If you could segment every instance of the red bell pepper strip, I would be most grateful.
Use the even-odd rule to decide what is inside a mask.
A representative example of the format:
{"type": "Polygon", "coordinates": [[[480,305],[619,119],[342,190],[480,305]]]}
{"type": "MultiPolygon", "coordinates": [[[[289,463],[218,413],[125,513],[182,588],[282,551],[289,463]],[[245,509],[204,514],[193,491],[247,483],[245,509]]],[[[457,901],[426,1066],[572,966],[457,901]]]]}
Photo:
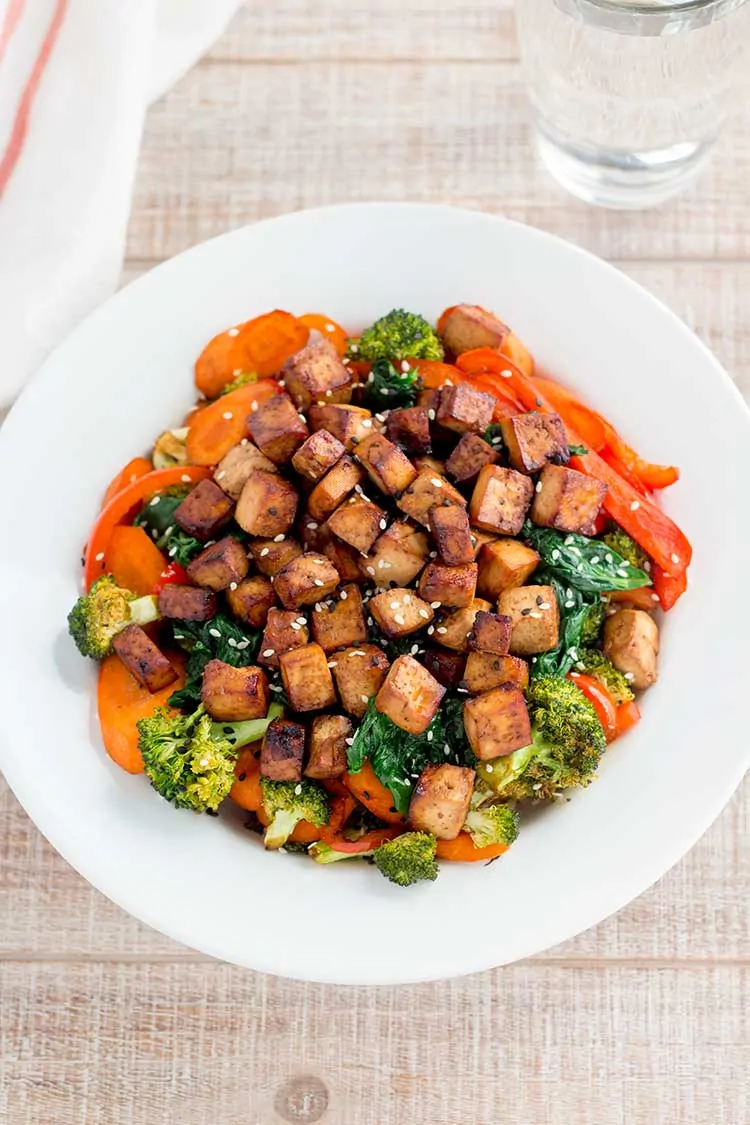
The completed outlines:
{"type": "Polygon", "coordinates": [[[676,482],[679,478],[679,469],[674,466],[665,466],[651,463],[643,459],[628,445],[606,419],[601,419],[605,428],[607,448],[622,466],[626,468],[641,484],[644,490],[657,490],[668,487],[676,482]]]}
{"type": "Polygon", "coordinates": [[[673,607],[676,602],[687,589],[687,575],[685,569],[678,569],[674,564],[667,572],[657,564],[652,564],[651,576],[654,590],[658,596],[663,610],[667,611],[673,607]]]}
{"type": "Polygon", "coordinates": [[[327,837],[324,832],[324,838],[334,851],[352,855],[366,853],[372,851],[384,843],[403,833],[405,828],[375,829],[366,833],[355,840],[348,840],[341,836],[327,837]]]}
{"type": "Polygon", "coordinates": [[[608,690],[597,678],[581,673],[571,671],[566,677],[574,683],[594,707],[605,734],[608,743],[613,741],[617,732],[617,705],[608,690]]]}
{"type": "Polygon", "coordinates": [[[410,358],[406,361],[418,371],[423,384],[426,388],[437,389],[450,382],[456,385],[463,381],[460,371],[453,365],[439,361],[410,358]]]}
{"type": "Polygon", "coordinates": [[[154,586],[153,593],[158,595],[167,585],[187,585],[191,583],[186,570],[178,563],[171,561],[161,573],[154,586]]]}
{"type": "Polygon", "coordinates": [[[639,709],[634,701],[630,701],[621,704],[617,707],[616,722],[616,737],[619,737],[638,723],[641,717],[639,709]]]}
{"type": "Polygon", "coordinates": [[[606,433],[603,421],[594,411],[580,403],[567,389],[544,377],[535,374],[533,382],[535,386],[542,391],[546,399],[550,401],[556,412],[581,435],[584,445],[598,452],[602,450],[606,443],[606,433]]]}

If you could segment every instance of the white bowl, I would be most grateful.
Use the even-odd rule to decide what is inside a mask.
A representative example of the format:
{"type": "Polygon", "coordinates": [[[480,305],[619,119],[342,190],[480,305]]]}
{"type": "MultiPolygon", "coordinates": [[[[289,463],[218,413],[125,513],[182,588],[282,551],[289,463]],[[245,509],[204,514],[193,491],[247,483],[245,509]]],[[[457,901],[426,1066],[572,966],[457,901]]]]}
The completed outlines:
{"type": "Polygon", "coordinates": [[[622,907],[660,877],[692,846],[728,800],[749,762],[745,728],[748,615],[747,477],[748,415],[729,379],[703,345],[661,304],[609,265],[547,234],[494,217],[442,207],[373,204],[345,206],[294,214],[231,233],[189,251],[136,281],[92,315],[47,362],[0,430],[0,460],[6,535],[1,561],[3,704],[0,714],[0,764],[20,801],[46,837],[77,870],[120,906],[183,943],[242,966],[306,980],[374,984],[427,980],[471,972],[523,958],[569,938],[622,907]],[[79,555],[104,487],[117,469],[181,416],[192,400],[192,364],[207,339],[226,326],[273,307],[324,312],[348,327],[359,327],[396,305],[433,317],[459,300],[492,307],[513,326],[538,359],[605,412],[647,457],[681,465],[683,477],[664,501],[696,545],[689,592],[664,621],[660,682],[642,699],[643,721],[607,753],[594,786],[527,819],[512,852],[491,866],[444,865],[437,882],[402,891],[362,863],[320,867],[302,857],[265,854],[257,839],[223,816],[216,820],[176,810],[158,798],[145,779],[122,773],[103,752],[95,715],[95,667],[75,654],[64,620],[79,588],[79,555]]]}

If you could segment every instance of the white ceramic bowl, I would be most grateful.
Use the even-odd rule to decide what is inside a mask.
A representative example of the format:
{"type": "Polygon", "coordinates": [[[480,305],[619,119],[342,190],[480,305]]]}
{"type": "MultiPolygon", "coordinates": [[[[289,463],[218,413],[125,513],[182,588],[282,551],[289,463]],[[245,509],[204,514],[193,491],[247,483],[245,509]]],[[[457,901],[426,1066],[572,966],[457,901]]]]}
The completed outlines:
{"type": "Polygon", "coordinates": [[[507,963],[561,942],[618,910],[654,882],[692,846],[727,801],[749,762],[745,731],[748,613],[747,453],[749,416],[728,378],[702,344],[664,307],[614,268],[540,231],[478,213],[418,205],[354,205],[294,214],[234,232],[191,250],[147,274],[100,308],[47,362],[0,431],[4,548],[0,555],[3,697],[0,713],[0,765],[17,796],[43,833],[71,864],[115,903],[182,942],[239,965],[306,980],[378,984],[449,977],[507,963]],[[363,864],[319,867],[302,857],[265,854],[258,840],[231,822],[177,811],[159,799],[143,777],[129,777],[106,758],[97,729],[94,699],[95,667],[79,658],[66,634],[66,615],[79,590],[79,554],[107,480],[191,404],[193,362],[208,338],[226,326],[273,307],[324,312],[353,329],[400,305],[435,318],[444,306],[464,300],[491,307],[513,326],[538,359],[604,411],[647,457],[680,465],[684,476],[664,501],[696,545],[689,592],[664,622],[660,682],[643,698],[643,721],[607,753],[595,785],[527,820],[513,851],[491,866],[444,865],[437,882],[402,891],[363,864]]]}

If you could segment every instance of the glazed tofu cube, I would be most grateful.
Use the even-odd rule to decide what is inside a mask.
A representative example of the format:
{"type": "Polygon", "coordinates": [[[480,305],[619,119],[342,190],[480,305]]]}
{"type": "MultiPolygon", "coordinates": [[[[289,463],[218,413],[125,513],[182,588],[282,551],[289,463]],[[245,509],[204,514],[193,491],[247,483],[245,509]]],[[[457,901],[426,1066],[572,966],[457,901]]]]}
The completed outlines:
{"type": "Polygon", "coordinates": [[[321,551],[335,567],[339,575],[339,583],[364,583],[365,579],[359,567],[361,556],[354,549],[342,542],[332,537],[330,541],[321,551]]]}
{"type": "Polygon", "coordinates": [[[305,746],[305,729],[301,724],[288,720],[279,718],[272,720],[269,724],[262,742],[260,764],[261,776],[274,781],[301,781],[305,746]]]}
{"type": "Polygon", "coordinates": [[[491,603],[480,598],[474,598],[469,606],[441,615],[434,627],[434,638],[436,642],[445,647],[458,652],[466,652],[468,648],[468,636],[473,630],[477,613],[481,611],[491,611],[491,603]]]}
{"type": "Polygon", "coordinates": [[[346,452],[351,452],[356,445],[373,433],[373,417],[369,410],[356,406],[340,404],[312,405],[308,413],[310,428],[314,431],[325,429],[345,446],[346,452]]]}
{"type": "Polygon", "coordinates": [[[312,722],[309,735],[308,761],[304,771],[305,776],[314,779],[325,780],[339,777],[347,771],[347,739],[352,737],[353,729],[351,720],[340,714],[315,716],[312,722]]]}
{"type": "Polygon", "coordinates": [[[256,446],[247,439],[243,441],[234,446],[218,464],[214,473],[214,479],[225,494],[235,501],[239,500],[244,485],[253,470],[259,469],[265,472],[276,473],[276,467],[256,446]]]}
{"type": "Polygon", "coordinates": [[[215,616],[218,606],[215,594],[210,590],[194,586],[170,584],[163,587],[159,594],[158,601],[158,610],[161,617],[168,620],[207,621],[215,616]]]}
{"type": "Polygon", "coordinates": [[[339,585],[339,575],[332,563],[324,556],[316,553],[308,552],[300,555],[289,562],[276,575],[274,587],[277,596],[286,609],[294,609],[317,602],[331,594],[339,585]]]}
{"type": "Polygon", "coordinates": [[[483,434],[491,423],[496,401],[493,395],[475,389],[464,383],[456,386],[446,386],[442,388],[436,419],[439,425],[456,433],[462,434],[466,433],[483,434]]]}
{"type": "Polygon", "coordinates": [[[357,647],[346,649],[333,655],[330,662],[333,666],[333,672],[342,706],[348,712],[358,718],[364,717],[370,699],[377,694],[388,672],[389,662],[385,653],[377,646],[369,644],[363,644],[357,647]]]}
{"type": "Polygon", "coordinates": [[[448,458],[445,468],[446,474],[458,483],[474,480],[486,465],[497,463],[500,453],[476,434],[466,433],[461,438],[448,458]]]}
{"type": "Polygon", "coordinates": [[[150,692],[154,693],[166,687],[177,679],[177,674],[171,663],[140,626],[133,624],[128,626],[114,637],[112,644],[114,651],[135,679],[150,692]]]}
{"type": "Polygon", "coordinates": [[[607,485],[568,467],[549,464],[541,471],[531,511],[531,518],[536,524],[568,532],[588,534],[599,512],[607,491],[607,485]]]}
{"type": "Polygon", "coordinates": [[[651,616],[643,610],[631,609],[621,609],[605,619],[603,634],[603,646],[604,654],[616,668],[623,672],[633,688],[643,691],[657,680],[657,659],[659,648],[659,629],[651,616]]]}
{"type": "Polygon", "coordinates": [[[217,592],[226,589],[233,583],[238,583],[248,574],[249,562],[245,547],[234,536],[228,536],[205,548],[187,567],[187,573],[192,582],[217,592]]]}
{"type": "Polygon", "coordinates": [[[481,611],[476,614],[473,629],[467,638],[467,642],[469,651],[481,652],[499,655],[506,655],[509,651],[512,626],[512,621],[509,616],[481,611]]]}
{"type": "Polygon", "coordinates": [[[297,611],[286,611],[271,607],[268,612],[267,622],[259,649],[258,663],[270,667],[279,667],[279,656],[287,652],[307,645],[309,641],[309,632],[306,618],[297,611]]]}
{"type": "Polygon", "coordinates": [[[255,565],[262,575],[272,578],[285,566],[303,553],[301,545],[294,539],[288,538],[281,533],[274,539],[259,539],[252,541],[249,545],[249,551],[255,565]]]}
{"type": "Polygon", "coordinates": [[[425,564],[429,550],[428,536],[403,520],[391,525],[376,541],[370,554],[360,561],[360,567],[363,577],[368,581],[373,580],[379,585],[386,585],[392,582],[399,586],[408,586],[420,572],[425,564]]]}
{"type": "Polygon", "coordinates": [[[478,590],[481,595],[495,601],[504,590],[522,586],[540,563],[540,556],[533,550],[517,540],[503,538],[484,545],[478,555],[479,569],[478,590]]]}
{"type": "Polygon", "coordinates": [[[318,603],[312,612],[311,620],[314,639],[328,654],[338,648],[354,646],[365,643],[367,634],[361,594],[357,586],[350,584],[341,589],[338,599],[334,602],[318,603]]]}
{"type": "Polygon", "coordinates": [[[351,398],[353,380],[349,369],[344,365],[333,346],[325,339],[305,347],[289,359],[282,370],[287,391],[298,409],[306,412],[312,404],[324,401],[332,403],[348,403],[351,398]]]}
{"type": "Polygon", "coordinates": [[[429,512],[434,507],[444,504],[446,500],[460,506],[466,506],[466,500],[444,477],[427,468],[422,469],[397,502],[398,506],[405,514],[429,529],[429,512]]]}
{"type": "Polygon", "coordinates": [[[292,709],[301,712],[319,710],[335,705],[336,695],[326,655],[318,644],[312,643],[280,654],[279,663],[283,686],[292,709]]]}
{"type": "Polygon", "coordinates": [[[293,524],[298,502],[298,494],[293,485],[278,474],[255,469],[247,479],[236,508],[235,518],[240,527],[252,536],[260,538],[272,538],[279,534],[286,533],[293,524]]]}
{"type": "Polygon", "coordinates": [[[471,694],[481,694],[507,683],[515,685],[523,690],[528,686],[529,672],[527,663],[520,658],[507,655],[498,655],[486,652],[471,651],[467,656],[463,680],[463,684],[471,694]]]}
{"type": "Polygon", "coordinates": [[[442,335],[445,347],[457,357],[466,351],[481,347],[500,349],[511,330],[495,315],[477,306],[460,305],[453,308],[443,322],[442,335]]]}
{"type": "Polygon", "coordinates": [[[326,520],[364,478],[363,470],[348,455],[344,455],[316,485],[308,498],[308,512],[313,521],[321,522],[326,520]]]}
{"type": "Polygon", "coordinates": [[[276,603],[276,595],[269,579],[261,575],[254,575],[247,578],[232,588],[232,584],[226,594],[228,606],[235,617],[244,623],[255,629],[262,629],[266,627],[269,611],[276,603]]]}
{"type": "Polygon", "coordinates": [[[554,589],[550,586],[525,586],[502,591],[498,601],[498,612],[511,618],[512,622],[510,652],[521,656],[537,654],[556,648],[559,640],[559,608],[554,589]]]}
{"type": "Polygon", "coordinates": [[[253,440],[262,453],[277,465],[287,463],[309,435],[307,424],[297,411],[290,397],[285,394],[278,394],[267,400],[255,411],[250,414],[248,420],[248,429],[253,440]]]}
{"type": "Polygon", "coordinates": [[[387,435],[390,441],[404,449],[407,454],[429,454],[431,449],[431,438],[428,411],[425,407],[396,408],[390,412],[387,419],[386,428],[387,435]]]}
{"type": "Polygon", "coordinates": [[[428,671],[444,686],[448,688],[459,686],[463,680],[466,658],[462,653],[441,649],[429,649],[424,652],[422,660],[428,671]]]}
{"type": "Polygon", "coordinates": [[[498,536],[494,533],[489,532],[476,528],[472,528],[471,533],[471,540],[473,547],[475,560],[477,560],[481,550],[484,545],[498,540],[498,536]]]}
{"type": "Polygon", "coordinates": [[[432,508],[429,513],[430,528],[442,561],[446,566],[456,566],[472,563],[475,556],[475,548],[473,542],[467,513],[464,507],[447,501],[444,505],[432,508]]]}
{"type": "Polygon", "coordinates": [[[453,840],[459,835],[466,819],[474,787],[475,770],[445,763],[440,765],[430,764],[425,767],[417,782],[412,795],[409,812],[409,824],[415,830],[429,833],[440,839],[453,840]]]}
{"type": "Polygon", "coordinates": [[[546,463],[565,464],[569,458],[567,438],[564,425],[559,415],[531,412],[504,419],[500,422],[501,431],[508,453],[511,466],[518,471],[529,474],[538,472],[546,463]]]}
{"type": "Polygon", "coordinates": [[[236,668],[219,660],[210,660],[204,668],[201,698],[206,710],[217,721],[233,722],[264,717],[268,711],[269,691],[266,675],[261,668],[252,666],[236,668]]]}
{"type": "Polygon", "coordinates": [[[338,462],[345,452],[343,444],[326,430],[319,430],[311,434],[295,453],[292,459],[292,464],[295,471],[308,480],[315,482],[319,480],[338,462]]]}
{"type": "Polygon", "coordinates": [[[219,530],[229,522],[235,509],[234,503],[220,487],[212,480],[204,479],[193,488],[174,512],[174,519],[180,528],[195,539],[204,542],[215,537],[219,530]]]}
{"type": "Polygon", "coordinates": [[[376,707],[397,725],[411,734],[418,735],[425,732],[435,716],[446,690],[424,666],[410,656],[399,656],[393,664],[376,698],[376,707]]]}
{"type": "Polygon", "coordinates": [[[336,536],[362,554],[366,554],[380,534],[387,526],[384,511],[371,501],[360,495],[354,495],[337,508],[328,519],[328,527],[336,536]]]}
{"type": "Polygon", "coordinates": [[[428,563],[422,573],[418,585],[419,594],[427,603],[438,602],[444,606],[462,608],[470,605],[475,595],[478,570],[478,565],[474,562],[460,566],[445,566],[439,562],[428,563]]]}
{"type": "Polygon", "coordinates": [[[481,470],[472,494],[469,508],[471,522],[479,528],[513,536],[520,532],[534,493],[534,486],[530,479],[514,470],[494,465],[489,465],[481,470]]]}
{"type": "Polygon", "coordinates": [[[417,394],[416,405],[427,410],[430,421],[434,421],[440,402],[440,398],[441,392],[440,388],[424,388],[417,394]]]}
{"type": "Polygon", "coordinates": [[[464,703],[464,724],[470,747],[478,759],[486,761],[507,755],[530,744],[532,740],[531,724],[523,693],[517,686],[507,683],[464,703]]]}
{"type": "Polygon", "coordinates": [[[430,455],[421,455],[413,458],[413,462],[419,473],[424,469],[428,469],[435,475],[440,476],[444,476],[445,472],[445,463],[442,461],[430,455]]]}
{"type": "Polygon", "coordinates": [[[428,626],[432,620],[434,615],[428,603],[416,595],[412,590],[395,587],[371,598],[368,607],[370,613],[377,623],[382,632],[390,638],[406,636],[428,626]]]}
{"type": "Polygon", "coordinates": [[[375,485],[387,495],[398,496],[408,487],[417,475],[416,470],[405,454],[383,435],[378,433],[374,433],[356,446],[356,456],[375,485]]]}

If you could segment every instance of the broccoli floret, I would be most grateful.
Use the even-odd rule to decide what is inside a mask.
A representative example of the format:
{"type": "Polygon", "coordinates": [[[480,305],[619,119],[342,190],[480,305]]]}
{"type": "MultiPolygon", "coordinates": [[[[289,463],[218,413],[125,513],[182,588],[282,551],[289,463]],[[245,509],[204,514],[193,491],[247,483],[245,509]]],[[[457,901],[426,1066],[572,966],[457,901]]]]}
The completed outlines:
{"type": "Polygon", "coordinates": [[[582,648],[578,654],[578,659],[575,665],[576,670],[597,678],[607,689],[617,704],[621,704],[631,701],[635,698],[634,692],[624,674],[616,668],[603,654],[598,648],[582,648]]]}
{"type": "Polygon", "coordinates": [[[495,761],[479,763],[478,772],[483,781],[504,799],[521,800],[551,800],[563,789],[587,786],[591,781],[607,743],[604,732],[593,706],[571,680],[553,676],[541,676],[532,681],[527,691],[527,701],[532,722],[533,742],[529,745],[495,761]]]}
{"type": "Polygon", "coordinates": [[[263,737],[268,724],[282,709],[272,704],[267,717],[230,724],[213,722],[202,706],[189,716],[175,715],[160,707],[153,715],[138,721],[139,745],[146,773],[153,787],[166,799],[178,807],[200,812],[217,809],[228,794],[234,781],[234,769],[240,748],[263,737]]]}
{"type": "Polygon", "coordinates": [[[507,804],[495,804],[481,808],[470,808],[464,824],[464,830],[470,834],[475,846],[480,848],[498,844],[509,846],[517,839],[519,830],[519,814],[507,804]]]}
{"type": "Polygon", "coordinates": [[[349,353],[352,358],[374,361],[381,359],[396,361],[412,358],[442,361],[444,350],[438,334],[422,316],[399,309],[394,309],[365,330],[357,341],[350,345],[349,353]]]}
{"type": "Polygon", "coordinates": [[[152,453],[152,462],[154,469],[158,470],[180,465],[187,464],[188,458],[186,447],[186,443],[188,432],[188,426],[176,429],[168,430],[161,434],[154,446],[152,453]]]}
{"type": "Polygon", "coordinates": [[[312,781],[293,782],[275,781],[263,778],[261,784],[263,807],[269,821],[264,838],[265,847],[269,849],[278,849],[284,845],[298,823],[304,820],[318,827],[326,826],[329,818],[329,806],[325,789],[320,785],[312,781]]]}
{"type": "Polygon", "coordinates": [[[80,597],[68,616],[69,631],[80,653],[93,659],[102,660],[112,652],[112,642],[115,636],[129,625],[136,624],[143,625],[158,619],[157,599],[153,596],[139,597],[134,593],[119,586],[111,575],[103,575],[92,584],[89,593],[80,597]]]}
{"type": "Polygon", "coordinates": [[[408,886],[423,880],[436,880],[439,869],[435,858],[437,842],[434,836],[421,832],[407,832],[381,845],[373,853],[374,862],[379,871],[392,882],[400,886],[408,886]]]}
{"type": "Polygon", "coordinates": [[[244,386],[258,382],[259,377],[256,372],[243,372],[234,376],[232,380],[226,384],[220,393],[220,397],[228,394],[244,386]]]}
{"type": "Polygon", "coordinates": [[[642,549],[623,529],[618,526],[613,531],[609,532],[602,537],[602,542],[636,568],[640,570],[646,570],[649,562],[649,557],[642,549]]]}
{"type": "Polygon", "coordinates": [[[599,637],[605,616],[608,600],[602,600],[600,595],[600,600],[596,602],[589,608],[582,625],[580,637],[580,643],[584,645],[595,645],[599,637]]]}

